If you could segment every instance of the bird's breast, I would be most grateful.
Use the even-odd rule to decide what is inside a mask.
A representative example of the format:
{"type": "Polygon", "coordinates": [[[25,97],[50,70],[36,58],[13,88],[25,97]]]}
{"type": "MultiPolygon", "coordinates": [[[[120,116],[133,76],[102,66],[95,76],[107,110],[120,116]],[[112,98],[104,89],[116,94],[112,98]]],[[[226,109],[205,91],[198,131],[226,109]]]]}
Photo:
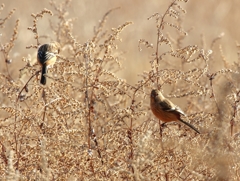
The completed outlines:
{"type": "Polygon", "coordinates": [[[151,105],[151,109],[154,115],[159,119],[164,122],[178,121],[177,115],[172,112],[166,111],[164,111],[161,107],[161,106],[154,102],[152,102],[151,105]]]}

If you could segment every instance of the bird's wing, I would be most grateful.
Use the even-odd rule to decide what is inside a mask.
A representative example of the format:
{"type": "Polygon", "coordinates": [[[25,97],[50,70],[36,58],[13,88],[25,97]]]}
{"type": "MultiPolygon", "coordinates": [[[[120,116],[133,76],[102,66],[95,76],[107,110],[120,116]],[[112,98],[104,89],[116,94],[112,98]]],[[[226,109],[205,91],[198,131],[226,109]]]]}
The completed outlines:
{"type": "Polygon", "coordinates": [[[175,110],[181,114],[184,115],[186,114],[177,106],[175,106],[175,110]]]}
{"type": "Polygon", "coordinates": [[[160,106],[162,110],[167,111],[171,111],[172,109],[173,107],[174,109],[174,105],[172,104],[173,103],[168,100],[166,98],[164,101],[160,101],[159,103],[159,107],[160,106]]]}
{"type": "Polygon", "coordinates": [[[44,62],[45,64],[45,61],[49,60],[56,56],[54,53],[40,51],[38,52],[38,56],[40,60],[44,60],[43,64],[44,62]]]}
{"type": "Polygon", "coordinates": [[[162,108],[162,110],[170,112],[178,112],[183,115],[185,115],[185,114],[179,107],[175,105],[170,101],[166,99],[163,101],[162,101],[159,103],[161,108],[162,108]]]}

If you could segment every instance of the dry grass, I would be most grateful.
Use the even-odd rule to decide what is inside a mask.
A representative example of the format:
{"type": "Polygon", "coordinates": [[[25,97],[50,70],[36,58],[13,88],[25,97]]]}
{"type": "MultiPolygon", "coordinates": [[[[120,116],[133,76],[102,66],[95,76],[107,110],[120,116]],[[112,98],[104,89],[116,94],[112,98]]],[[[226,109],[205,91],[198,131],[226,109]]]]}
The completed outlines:
{"type": "MultiPolygon", "coordinates": [[[[169,2],[163,11],[158,13],[148,10],[151,14],[144,13],[144,21],[148,18],[148,31],[135,42],[132,49],[130,39],[138,37],[138,33],[131,33],[134,21],[126,21],[125,14],[121,16],[117,13],[120,9],[114,8],[106,12],[101,19],[95,26],[91,36],[81,32],[85,25],[69,15],[68,12],[74,12],[73,2],[67,0],[61,4],[51,1],[47,10],[43,4],[41,10],[31,12],[27,19],[28,25],[24,27],[20,26],[22,17],[14,18],[15,10],[11,10],[6,13],[6,7],[2,5],[0,11],[0,40],[1,44],[0,93],[0,180],[7,180],[239,180],[239,115],[238,111],[240,94],[239,85],[240,46],[237,42],[234,46],[223,43],[224,36],[219,32],[214,36],[210,34],[195,37],[193,32],[202,33],[183,22],[192,18],[186,12],[187,6],[193,7],[198,2],[176,1],[169,2]],[[166,96],[182,107],[190,121],[194,125],[201,131],[200,136],[180,123],[170,123],[163,129],[163,135],[160,134],[159,122],[149,110],[149,94],[153,88],[161,89],[166,96]],[[39,84],[40,67],[36,62],[36,53],[38,45],[51,41],[56,40],[63,46],[57,64],[49,71],[47,87],[39,84]],[[232,62],[224,53],[231,50],[227,46],[231,47],[232,54],[237,54],[232,62]],[[128,75],[139,74],[139,77],[130,79],[128,75]],[[192,43],[194,39],[200,39],[197,43],[192,43]],[[14,60],[20,60],[23,55],[22,62],[14,60]],[[23,28],[25,33],[20,33],[23,28]],[[25,37],[28,41],[23,41],[25,37]]],[[[91,17],[85,16],[86,28],[91,17]]],[[[146,6],[143,0],[138,7],[146,6]]]]}

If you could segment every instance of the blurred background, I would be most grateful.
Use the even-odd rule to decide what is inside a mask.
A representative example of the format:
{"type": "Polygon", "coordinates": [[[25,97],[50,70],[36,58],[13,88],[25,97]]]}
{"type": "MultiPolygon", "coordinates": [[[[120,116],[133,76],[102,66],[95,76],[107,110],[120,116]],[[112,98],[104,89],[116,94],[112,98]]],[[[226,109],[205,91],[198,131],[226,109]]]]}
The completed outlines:
{"type": "MultiPolygon", "coordinates": [[[[138,79],[138,74],[145,70],[149,70],[149,62],[151,59],[151,55],[155,52],[155,48],[153,49],[142,46],[143,50],[139,52],[138,45],[138,40],[144,39],[156,46],[156,26],[155,19],[148,20],[148,18],[155,13],[163,14],[171,2],[170,0],[134,0],[130,1],[126,0],[120,0],[116,1],[104,0],[99,1],[93,0],[72,0],[68,9],[66,18],[74,18],[73,34],[79,43],[83,44],[92,38],[94,28],[102,18],[107,11],[113,8],[119,7],[121,8],[112,12],[109,17],[105,26],[109,28],[115,28],[130,20],[133,24],[127,27],[120,35],[124,43],[119,43],[119,49],[123,54],[123,70],[118,75],[133,85],[138,79]]],[[[182,6],[187,12],[183,18],[183,27],[185,31],[191,30],[182,45],[184,46],[191,45],[198,45],[206,50],[210,49],[213,40],[223,33],[225,33],[221,41],[223,52],[228,61],[233,61],[237,60],[237,55],[236,42],[240,40],[239,28],[240,6],[240,0],[234,0],[229,1],[223,0],[192,0],[187,3],[181,2],[182,6]]],[[[23,57],[29,56],[35,60],[36,49],[26,49],[27,46],[37,44],[31,31],[26,29],[33,25],[31,14],[39,12],[45,8],[55,12],[54,8],[50,5],[49,0],[44,0],[40,1],[34,0],[12,1],[6,0],[0,0],[0,4],[6,4],[0,15],[3,19],[14,7],[17,10],[0,31],[2,35],[0,38],[0,43],[8,42],[12,35],[16,19],[20,19],[19,33],[15,46],[11,52],[10,57],[13,61],[10,67],[10,71],[13,77],[17,78],[19,73],[17,70],[23,67],[25,63],[21,61],[23,57]]],[[[45,35],[49,36],[46,40],[46,42],[55,38],[50,28],[49,20],[53,20],[57,18],[46,15],[38,23],[38,31],[40,35],[45,35]]],[[[5,70],[5,66],[2,66],[4,62],[1,55],[0,69],[3,73],[5,70]]],[[[57,2],[61,3],[65,1],[58,0],[57,2]]],[[[40,43],[45,43],[43,38],[40,43]]]]}

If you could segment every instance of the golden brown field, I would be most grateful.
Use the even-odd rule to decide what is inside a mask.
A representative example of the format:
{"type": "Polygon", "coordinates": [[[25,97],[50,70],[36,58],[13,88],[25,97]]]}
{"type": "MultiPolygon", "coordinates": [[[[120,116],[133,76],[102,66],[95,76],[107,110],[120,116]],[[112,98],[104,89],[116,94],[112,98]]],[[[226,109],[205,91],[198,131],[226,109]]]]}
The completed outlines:
{"type": "Polygon", "coordinates": [[[108,0],[94,1],[71,0],[59,1],[37,0],[14,1],[0,0],[0,43],[1,47],[0,78],[0,180],[150,180],[175,181],[202,180],[240,180],[240,146],[239,122],[240,80],[239,76],[240,66],[240,35],[239,30],[240,0],[197,0],[193,1],[181,0],[161,0],[157,1],[135,0],[130,1],[124,0],[112,1],[108,0]],[[176,122],[168,123],[163,127],[158,119],[151,112],[149,104],[151,89],[159,89],[168,98],[180,107],[188,116],[183,118],[199,129],[202,134],[197,134],[183,124],[176,122]],[[61,51],[53,68],[49,69],[47,76],[48,84],[44,86],[39,83],[41,66],[37,63],[37,49],[39,45],[57,40],[61,45],[61,51]]]}

